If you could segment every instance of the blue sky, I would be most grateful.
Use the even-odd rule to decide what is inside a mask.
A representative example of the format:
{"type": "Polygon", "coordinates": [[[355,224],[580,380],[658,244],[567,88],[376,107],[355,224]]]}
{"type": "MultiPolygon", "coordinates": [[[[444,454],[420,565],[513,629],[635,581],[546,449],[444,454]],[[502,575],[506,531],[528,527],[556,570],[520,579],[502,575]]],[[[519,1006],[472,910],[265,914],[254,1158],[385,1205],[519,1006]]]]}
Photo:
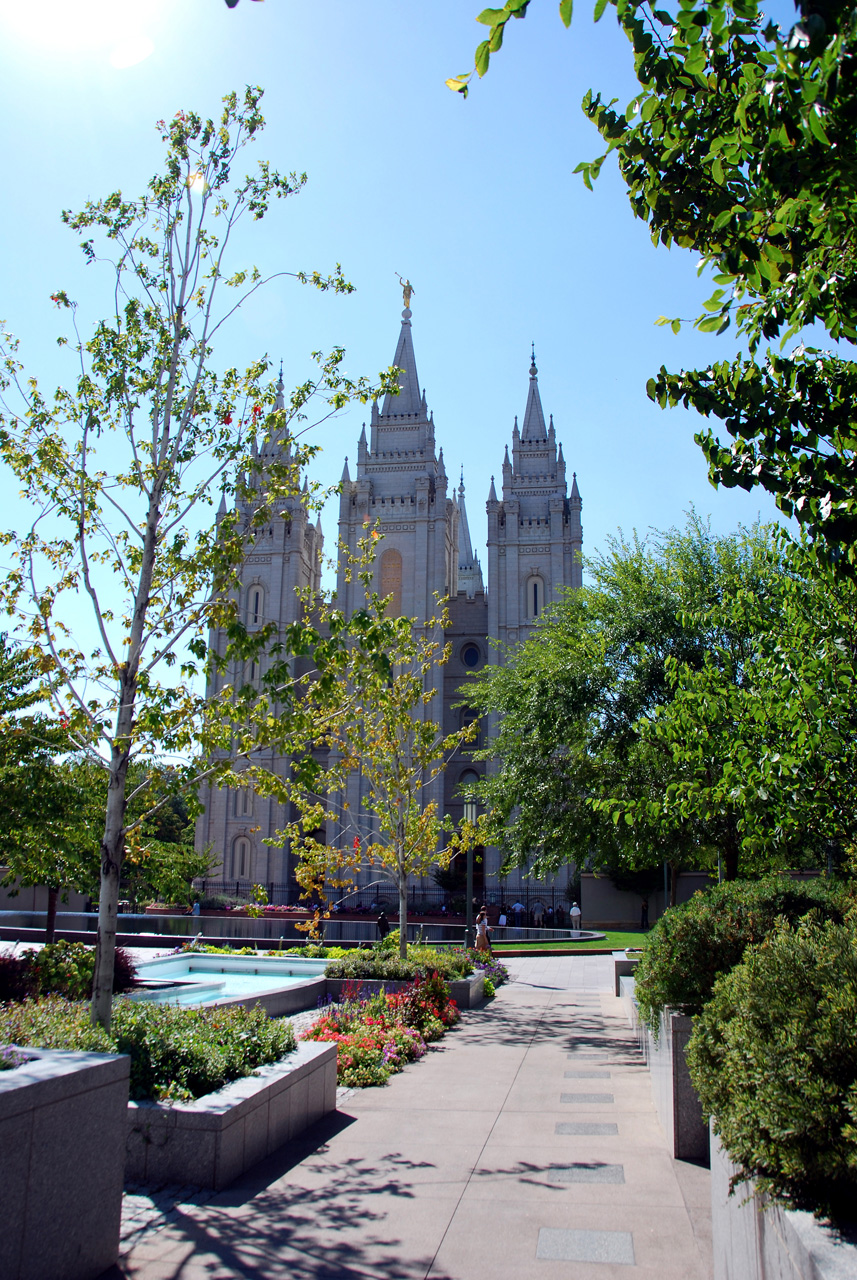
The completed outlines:
{"type": "MultiPolygon", "coordinates": [[[[0,315],[22,340],[21,358],[47,389],[68,374],[54,340],[62,325],[48,298],[60,286],[79,301],[84,327],[110,309],[109,276],[84,262],[58,214],[117,188],[136,195],[159,166],[161,147],[153,122],[187,107],[212,115],[225,91],[251,83],[265,86],[266,133],[254,151],[284,171],[308,172],[307,188],[255,227],[234,265],[255,261],[263,271],[342,268],[358,290],[348,298],[319,295],[290,281],[275,283],[240,315],[215,357],[226,366],[266,353],[284,365],[288,385],[305,379],[310,351],[343,345],[349,373],[373,375],[393,359],[402,304],[397,271],[414,283],[413,320],[417,364],[452,478],[463,465],[473,542],[484,542],[484,500],[525,402],[531,341],[535,343],[542,398],[582,492],[585,550],[593,552],[618,528],[670,527],[692,503],[721,533],[776,510],[768,496],[711,489],[689,412],[661,413],[645,397],[645,381],[660,366],[695,366],[732,353],[730,343],[684,329],[678,337],[654,324],[659,315],[694,317],[707,293],[691,254],[652,248],[644,225],[634,219],[615,170],[608,163],[592,195],[572,172],[578,161],[598,155],[600,140],[579,109],[589,86],[625,103],[634,95],[630,49],[608,14],[597,26],[582,3],[569,33],[560,25],[554,0],[533,0],[527,20],[510,24],[505,46],[466,103],[445,88],[444,79],[469,68],[480,32],[470,0],[413,0],[241,1],[234,11],[217,0],[0,0],[0,92],[4,121],[4,198],[0,205],[0,315]]],[[[318,479],[334,484],[347,453],[353,462],[364,410],[355,408],[319,433],[318,479]]],[[[332,511],[324,521],[329,548],[336,533],[332,511]]]]}

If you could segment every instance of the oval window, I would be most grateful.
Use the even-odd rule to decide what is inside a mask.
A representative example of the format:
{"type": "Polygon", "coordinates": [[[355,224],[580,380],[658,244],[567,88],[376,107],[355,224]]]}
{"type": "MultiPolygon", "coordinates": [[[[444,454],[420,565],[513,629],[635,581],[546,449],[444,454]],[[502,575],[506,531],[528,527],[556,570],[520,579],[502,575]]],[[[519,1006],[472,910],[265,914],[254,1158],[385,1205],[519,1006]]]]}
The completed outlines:
{"type": "Polygon", "coordinates": [[[469,668],[475,668],[478,664],[480,660],[480,651],[475,644],[467,644],[462,651],[462,661],[465,666],[469,668]]]}

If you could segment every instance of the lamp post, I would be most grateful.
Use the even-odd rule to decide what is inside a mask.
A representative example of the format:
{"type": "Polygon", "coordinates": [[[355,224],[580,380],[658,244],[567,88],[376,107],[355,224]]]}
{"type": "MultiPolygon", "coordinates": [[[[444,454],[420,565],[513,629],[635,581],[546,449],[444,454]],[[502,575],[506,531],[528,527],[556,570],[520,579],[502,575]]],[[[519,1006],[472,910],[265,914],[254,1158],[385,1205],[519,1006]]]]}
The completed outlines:
{"type": "MultiPolygon", "coordinates": [[[[473,913],[473,847],[471,842],[467,849],[466,878],[466,913],[465,948],[471,948],[474,944],[473,913]]],[[[464,803],[464,821],[475,827],[477,816],[477,804],[475,800],[466,799],[464,803]]]]}

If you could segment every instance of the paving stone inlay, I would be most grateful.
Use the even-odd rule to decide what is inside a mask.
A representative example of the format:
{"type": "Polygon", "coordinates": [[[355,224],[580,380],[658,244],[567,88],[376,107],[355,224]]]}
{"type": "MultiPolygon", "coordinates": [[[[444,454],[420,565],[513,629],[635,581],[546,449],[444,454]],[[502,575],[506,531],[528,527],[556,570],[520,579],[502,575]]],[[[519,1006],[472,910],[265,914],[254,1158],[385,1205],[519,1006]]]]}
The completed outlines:
{"type": "Polygon", "coordinates": [[[614,1103],[614,1096],[612,1093],[562,1093],[560,1099],[561,1103],[583,1104],[614,1103]]]}
{"type": "Polygon", "coordinates": [[[559,1136],[618,1136],[618,1124],[610,1122],[601,1123],[597,1122],[558,1122],[555,1126],[555,1134],[559,1136]]]}
{"type": "Polygon", "coordinates": [[[563,1077],[567,1079],[573,1078],[584,1079],[601,1079],[606,1080],[611,1079],[611,1072],[604,1070],[587,1070],[581,1069],[579,1070],[566,1070],[563,1077]]]}
{"type": "Polygon", "coordinates": [[[554,1167],[548,1171],[548,1182],[555,1184],[590,1183],[625,1184],[624,1167],[619,1164],[575,1163],[564,1167],[554,1167]]]}
{"type": "Polygon", "coordinates": [[[540,1228],[536,1255],[539,1260],[551,1260],[635,1265],[635,1259],[632,1234],[627,1232],[540,1228]]]}

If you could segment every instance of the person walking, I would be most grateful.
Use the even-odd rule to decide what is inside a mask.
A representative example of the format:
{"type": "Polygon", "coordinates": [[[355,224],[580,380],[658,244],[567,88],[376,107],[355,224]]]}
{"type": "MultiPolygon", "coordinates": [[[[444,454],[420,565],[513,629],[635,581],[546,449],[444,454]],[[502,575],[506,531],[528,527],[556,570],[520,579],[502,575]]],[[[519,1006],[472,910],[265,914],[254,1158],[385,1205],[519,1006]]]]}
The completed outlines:
{"type": "Polygon", "coordinates": [[[390,932],[391,927],[385,911],[382,910],[376,921],[379,936],[379,940],[383,941],[390,932]]]}
{"type": "Polygon", "coordinates": [[[487,912],[487,907],[483,904],[480,909],[476,919],[476,935],[475,946],[478,951],[493,954],[491,948],[489,936],[490,930],[488,923],[487,912]]]}

